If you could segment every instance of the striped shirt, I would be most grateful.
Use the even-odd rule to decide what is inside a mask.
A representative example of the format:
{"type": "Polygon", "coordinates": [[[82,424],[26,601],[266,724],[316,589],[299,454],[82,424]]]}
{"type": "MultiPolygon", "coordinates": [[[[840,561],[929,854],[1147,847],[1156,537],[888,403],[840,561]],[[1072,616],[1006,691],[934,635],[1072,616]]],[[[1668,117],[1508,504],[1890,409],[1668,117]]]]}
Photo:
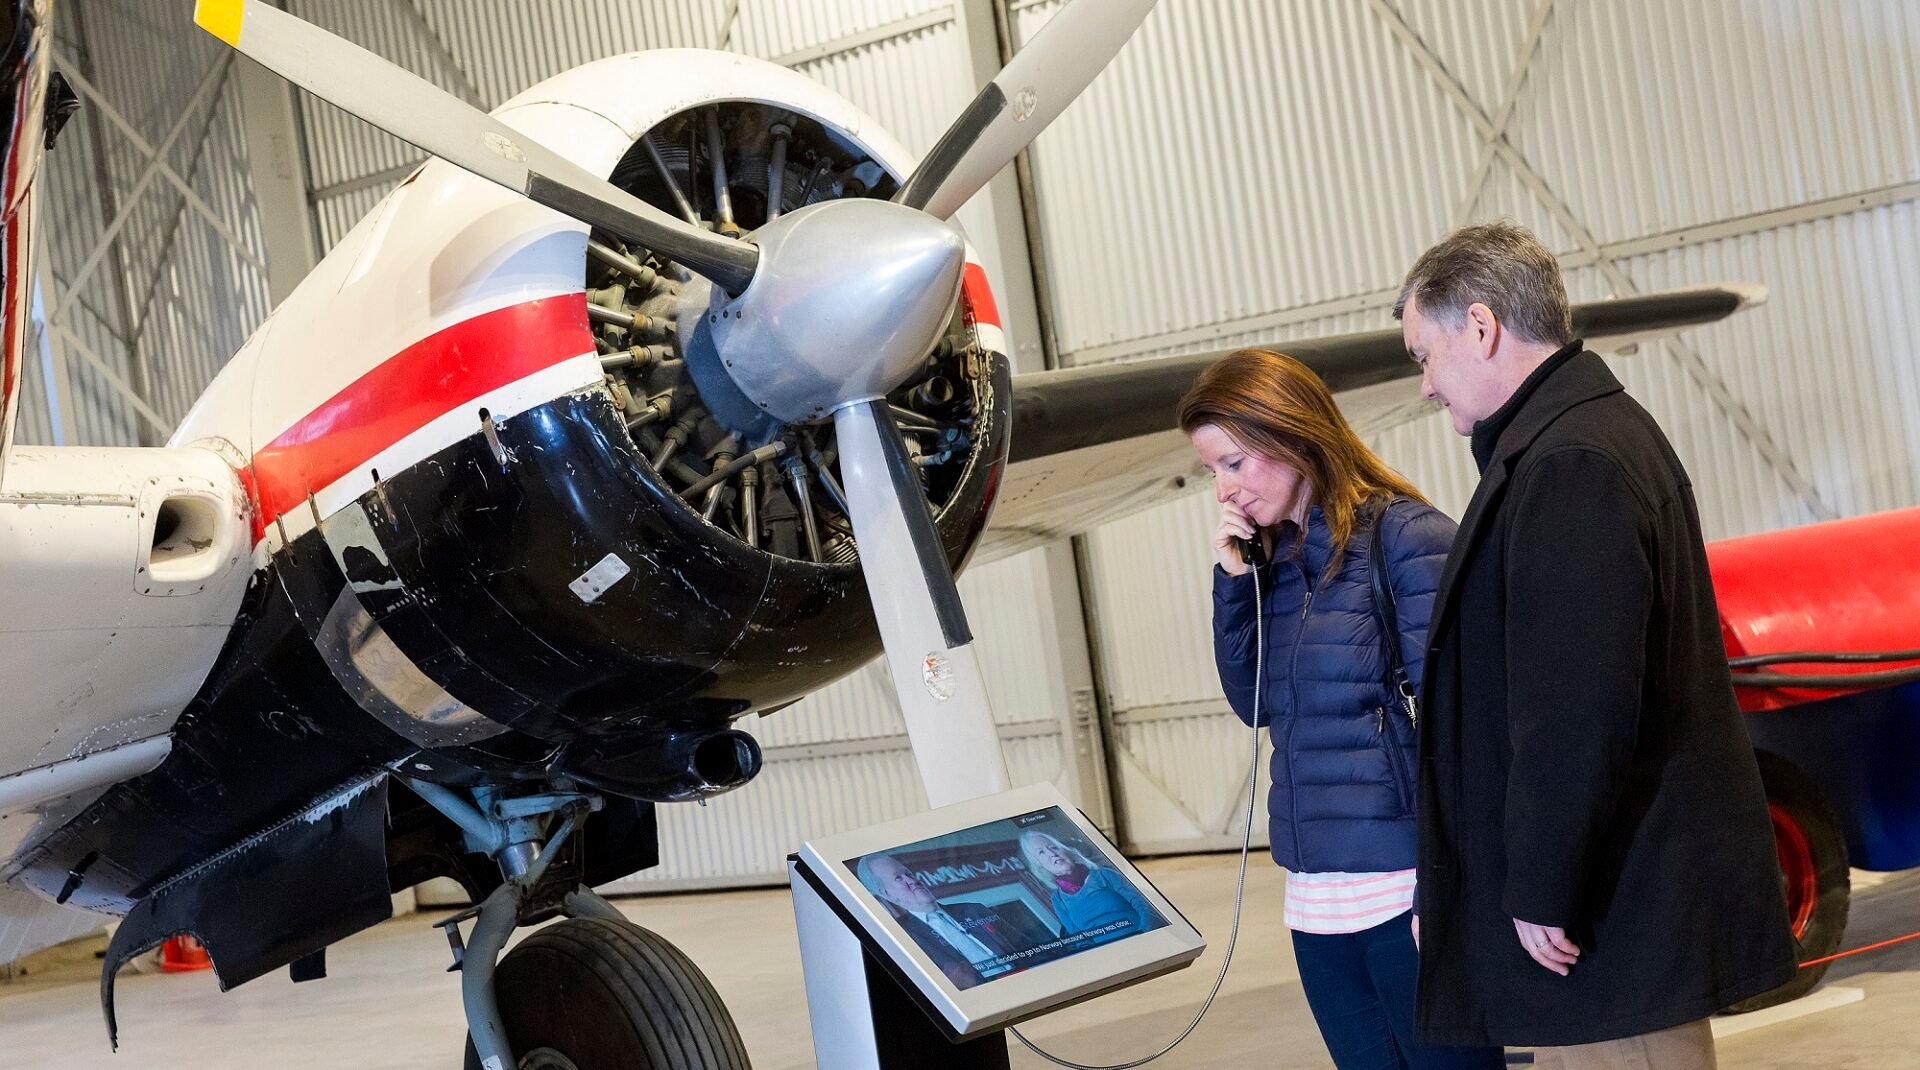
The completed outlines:
{"type": "Polygon", "coordinates": [[[1415,869],[1391,872],[1369,873],[1288,873],[1285,882],[1284,923],[1292,930],[1313,934],[1346,934],[1370,929],[1412,909],[1415,885],[1415,869]]]}

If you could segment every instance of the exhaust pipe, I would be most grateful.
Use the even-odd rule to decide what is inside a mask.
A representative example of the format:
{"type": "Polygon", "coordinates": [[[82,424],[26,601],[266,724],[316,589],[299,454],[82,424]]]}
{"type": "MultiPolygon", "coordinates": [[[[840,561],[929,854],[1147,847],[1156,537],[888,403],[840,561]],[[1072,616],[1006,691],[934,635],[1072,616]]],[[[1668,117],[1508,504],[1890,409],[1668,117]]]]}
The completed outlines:
{"type": "Polygon", "coordinates": [[[556,765],[580,783],[607,793],[656,802],[686,802],[719,795],[744,785],[760,772],[763,762],[761,747],[752,736],[743,731],[728,729],[700,734],[682,732],[642,741],[628,736],[611,755],[605,740],[574,752],[556,765]]]}
{"type": "Polygon", "coordinates": [[[762,764],[762,751],[756,740],[749,734],[735,730],[727,730],[703,739],[692,748],[689,770],[695,782],[706,787],[700,794],[718,794],[746,784],[760,771],[762,764]]]}

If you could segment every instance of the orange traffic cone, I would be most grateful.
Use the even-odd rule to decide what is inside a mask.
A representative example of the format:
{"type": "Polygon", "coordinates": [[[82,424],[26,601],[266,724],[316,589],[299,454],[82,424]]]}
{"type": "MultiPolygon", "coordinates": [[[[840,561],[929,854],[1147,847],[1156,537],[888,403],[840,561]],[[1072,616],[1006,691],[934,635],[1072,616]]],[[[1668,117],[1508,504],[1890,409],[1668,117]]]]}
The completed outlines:
{"type": "Polygon", "coordinates": [[[161,949],[161,969],[165,972],[186,972],[203,970],[212,968],[212,963],[203,944],[192,935],[179,935],[166,940],[161,949]]]}

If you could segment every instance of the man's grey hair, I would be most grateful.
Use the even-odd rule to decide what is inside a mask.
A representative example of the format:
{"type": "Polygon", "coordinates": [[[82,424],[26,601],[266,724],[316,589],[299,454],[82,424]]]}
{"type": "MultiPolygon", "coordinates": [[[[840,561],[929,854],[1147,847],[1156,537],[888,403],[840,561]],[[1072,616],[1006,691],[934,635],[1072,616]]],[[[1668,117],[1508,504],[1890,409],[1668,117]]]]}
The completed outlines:
{"type": "Polygon", "coordinates": [[[889,855],[881,854],[871,854],[861,858],[856,865],[856,876],[869,892],[884,902],[892,902],[883,892],[883,883],[873,868],[873,863],[879,859],[884,859],[905,869],[905,865],[889,855]]]}
{"type": "Polygon", "coordinates": [[[1421,314],[1457,330],[1464,324],[1466,308],[1475,302],[1488,306],[1503,326],[1527,341],[1564,347],[1573,337],[1568,300],[1558,261],[1531,232],[1511,222],[1502,221],[1458,229],[1422,254],[1407,275],[1393,309],[1394,319],[1401,319],[1409,299],[1416,299],[1421,314]]]}

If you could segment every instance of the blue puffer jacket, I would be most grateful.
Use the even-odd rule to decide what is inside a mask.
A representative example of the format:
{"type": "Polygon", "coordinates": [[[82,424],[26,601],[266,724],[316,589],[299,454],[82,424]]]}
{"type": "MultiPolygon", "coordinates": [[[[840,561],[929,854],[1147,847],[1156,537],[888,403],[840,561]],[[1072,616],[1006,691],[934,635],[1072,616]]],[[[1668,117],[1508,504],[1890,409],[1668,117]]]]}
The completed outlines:
{"type": "MultiPolygon", "coordinates": [[[[1266,655],[1259,724],[1267,725],[1274,745],[1268,806],[1272,855],[1279,865],[1296,872],[1379,872],[1412,868],[1416,861],[1416,734],[1388,683],[1368,572],[1368,550],[1375,533],[1370,524],[1353,533],[1336,575],[1321,581],[1333,555],[1331,535],[1320,509],[1313,509],[1300,552],[1289,557],[1299,531],[1290,521],[1277,533],[1275,560],[1259,573],[1264,604],[1266,655]]],[[[1399,499],[1388,509],[1379,525],[1398,616],[1401,655],[1416,688],[1419,684],[1433,599],[1457,525],[1432,506],[1399,499]]],[[[1215,567],[1214,616],[1215,658],[1226,697],[1244,722],[1254,723],[1254,575],[1234,577],[1215,567]]]]}

